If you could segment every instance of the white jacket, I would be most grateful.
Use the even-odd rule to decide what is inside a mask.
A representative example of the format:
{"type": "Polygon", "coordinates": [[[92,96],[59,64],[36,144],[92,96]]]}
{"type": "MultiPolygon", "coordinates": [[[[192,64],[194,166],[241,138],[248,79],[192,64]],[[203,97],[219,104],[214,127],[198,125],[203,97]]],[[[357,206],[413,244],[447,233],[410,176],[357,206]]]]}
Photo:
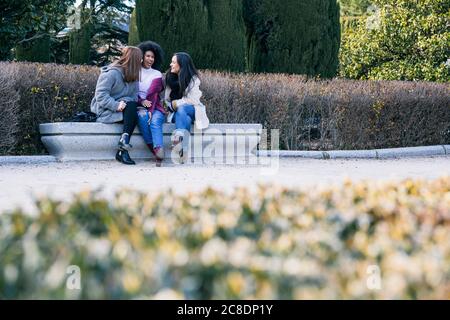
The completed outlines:
{"type": "MultiPolygon", "coordinates": [[[[182,99],[174,100],[177,107],[185,105],[193,105],[195,109],[195,124],[196,128],[200,130],[205,129],[209,126],[209,120],[206,113],[206,108],[200,100],[202,96],[202,92],[200,89],[201,80],[198,77],[194,76],[184,94],[182,99]]],[[[164,99],[166,102],[170,102],[170,97],[171,89],[168,85],[165,85],[164,99]]],[[[167,119],[168,122],[171,122],[174,114],[169,112],[167,119]]]]}

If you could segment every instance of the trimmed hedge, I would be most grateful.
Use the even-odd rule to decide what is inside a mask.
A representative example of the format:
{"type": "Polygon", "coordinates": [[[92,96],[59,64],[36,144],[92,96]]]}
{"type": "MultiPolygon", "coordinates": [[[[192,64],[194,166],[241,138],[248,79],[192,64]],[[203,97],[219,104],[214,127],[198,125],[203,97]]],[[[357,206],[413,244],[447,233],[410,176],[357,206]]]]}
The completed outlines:
{"type": "MultiPolygon", "coordinates": [[[[362,81],[335,79],[326,81],[279,74],[236,74],[205,71],[202,75],[202,89],[211,122],[234,123],[262,123],[266,129],[281,129],[281,148],[286,149],[318,150],[341,149],[364,149],[446,144],[450,144],[450,85],[446,83],[386,81],[362,81]]],[[[66,65],[0,62],[0,98],[10,103],[1,105],[0,126],[7,134],[9,142],[0,141],[1,154],[42,154],[46,151],[41,143],[38,128],[39,123],[68,120],[77,111],[87,111],[94,93],[99,69],[94,67],[66,65]]]]}
{"type": "MultiPolygon", "coordinates": [[[[10,106],[14,109],[7,118],[0,116],[0,126],[13,141],[6,146],[0,145],[2,154],[45,154],[46,150],[40,140],[39,123],[63,121],[69,119],[72,115],[81,110],[85,111],[89,110],[90,102],[94,94],[96,82],[99,74],[99,69],[85,66],[27,63],[14,63],[0,62],[0,99],[8,99],[15,102],[10,106]],[[7,83],[7,88],[1,89],[7,83]]],[[[7,109],[2,104],[0,108],[7,109]]]]}
{"type": "Polygon", "coordinates": [[[66,298],[85,299],[173,298],[206,299],[450,299],[450,176],[432,181],[404,181],[400,183],[346,183],[342,186],[304,192],[293,189],[262,187],[252,192],[243,188],[228,194],[210,189],[180,197],[170,192],[150,195],[132,191],[124,191],[111,200],[100,197],[97,192],[86,191],[76,195],[71,202],[59,202],[44,198],[37,202],[39,215],[31,216],[19,211],[0,215],[0,299],[62,299],[66,298]],[[81,270],[81,290],[67,290],[66,285],[70,278],[66,272],[72,264],[81,270]],[[371,290],[366,283],[373,283],[369,277],[370,266],[379,266],[381,290],[371,290]]]}
{"type": "Polygon", "coordinates": [[[20,96],[15,85],[15,81],[18,77],[18,70],[10,65],[5,65],[0,70],[0,138],[0,154],[4,154],[10,152],[18,143],[18,136],[20,135],[18,125],[18,119],[20,96]]]}

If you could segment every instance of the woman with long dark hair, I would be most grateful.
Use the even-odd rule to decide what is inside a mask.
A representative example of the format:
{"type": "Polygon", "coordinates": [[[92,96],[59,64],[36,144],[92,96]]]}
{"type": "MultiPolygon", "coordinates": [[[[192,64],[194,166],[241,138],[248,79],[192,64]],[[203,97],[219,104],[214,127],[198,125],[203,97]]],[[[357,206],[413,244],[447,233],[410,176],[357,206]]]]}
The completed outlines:
{"type": "Polygon", "coordinates": [[[140,73],[142,58],[142,53],[140,49],[136,47],[129,46],[124,48],[121,58],[117,61],[108,66],[102,68],[96,87],[95,95],[91,103],[91,111],[97,114],[97,121],[104,123],[123,123],[123,132],[118,143],[118,147],[116,155],[116,160],[124,164],[131,165],[136,164],[130,157],[128,151],[132,148],[130,141],[133,132],[137,124],[137,104],[138,82],[140,73]]]}
{"type": "Polygon", "coordinates": [[[200,100],[202,93],[200,89],[201,80],[190,55],[184,52],[180,52],[173,55],[170,66],[170,70],[166,73],[165,82],[165,88],[164,101],[169,111],[168,122],[175,122],[176,129],[172,141],[172,147],[177,149],[176,150],[183,162],[185,154],[183,146],[183,138],[189,137],[192,124],[194,120],[196,128],[200,130],[207,128],[209,125],[209,120],[206,113],[206,109],[200,100]]]}
{"type": "Polygon", "coordinates": [[[161,102],[160,95],[163,89],[163,84],[162,75],[160,71],[163,57],[163,52],[161,48],[157,43],[151,41],[147,41],[140,44],[139,47],[143,54],[141,73],[139,84],[138,101],[138,123],[140,131],[146,144],[155,157],[157,166],[160,166],[164,157],[163,134],[163,125],[165,120],[166,112],[163,107],[161,102]]]}

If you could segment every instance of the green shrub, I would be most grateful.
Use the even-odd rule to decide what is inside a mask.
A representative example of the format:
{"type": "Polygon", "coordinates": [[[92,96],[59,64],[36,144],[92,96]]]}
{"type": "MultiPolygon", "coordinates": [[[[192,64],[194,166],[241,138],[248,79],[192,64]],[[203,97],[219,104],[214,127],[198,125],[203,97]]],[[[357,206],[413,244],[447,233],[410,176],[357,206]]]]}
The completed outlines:
{"type": "Polygon", "coordinates": [[[338,0],[338,2],[340,6],[340,10],[341,16],[360,16],[365,14],[372,1],[373,0],[338,0]]]}
{"type": "Polygon", "coordinates": [[[0,215],[0,299],[60,298],[105,299],[155,298],[222,299],[450,299],[450,176],[432,181],[404,181],[400,183],[351,183],[307,192],[275,187],[261,187],[256,190],[238,189],[230,195],[210,189],[179,197],[170,192],[152,195],[129,191],[117,194],[114,200],[103,199],[97,192],[85,191],[75,196],[72,202],[59,202],[44,198],[38,201],[39,214],[32,217],[20,211],[0,215]],[[81,273],[81,290],[66,290],[67,267],[71,265],[79,266],[81,273]],[[367,288],[368,266],[378,266],[381,272],[381,291],[367,288]]]}
{"type": "MultiPolygon", "coordinates": [[[[450,103],[449,84],[390,81],[359,81],[336,79],[324,81],[280,74],[235,74],[204,71],[202,75],[202,89],[208,114],[213,123],[259,123],[269,129],[280,129],[281,148],[299,150],[364,149],[445,144],[450,144],[450,103]]],[[[0,147],[3,154],[41,154],[46,153],[40,141],[38,124],[68,120],[76,112],[89,110],[99,72],[98,68],[83,66],[67,66],[51,64],[0,63],[0,79],[14,90],[3,89],[2,99],[10,102],[10,108],[1,104],[0,108],[8,108],[8,113],[0,116],[0,125],[11,138],[7,148],[0,147]],[[10,121],[11,116],[18,120],[10,121]]]]}
{"type": "Polygon", "coordinates": [[[343,77],[356,79],[391,80],[419,80],[445,82],[450,81],[450,68],[448,61],[450,54],[450,33],[448,25],[450,2],[446,0],[423,0],[419,1],[401,0],[372,0],[379,10],[372,15],[361,20],[356,27],[345,28],[342,38],[340,57],[340,73],[343,77]]]}
{"type": "Polygon", "coordinates": [[[372,8],[371,5],[371,0],[338,0],[340,8],[341,33],[341,35],[347,35],[347,28],[355,28],[362,19],[366,19],[368,14],[370,13],[372,8]]]}

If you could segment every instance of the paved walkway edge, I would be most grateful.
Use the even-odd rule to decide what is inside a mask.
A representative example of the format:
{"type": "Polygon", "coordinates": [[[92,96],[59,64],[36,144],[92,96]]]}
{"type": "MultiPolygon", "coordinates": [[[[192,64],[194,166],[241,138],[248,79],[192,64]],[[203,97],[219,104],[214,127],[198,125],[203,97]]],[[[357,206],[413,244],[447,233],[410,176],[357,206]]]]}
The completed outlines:
{"type": "Polygon", "coordinates": [[[450,155],[450,145],[437,145],[435,146],[412,147],[400,148],[381,149],[369,150],[345,150],[323,151],[289,151],[285,150],[277,151],[270,150],[266,151],[261,150],[258,152],[259,156],[289,158],[329,159],[392,159],[401,158],[418,157],[437,156],[450,155]]]}
{"type": "MultiPolygon", "coordinates": [[[[438,145],[434,146],[414,147],[385,149],[365,150],[345,150],[323,151],[290,151],[286,150],[276,151],[271,150],[267,151],[261,150],[258,153],[259,156],[268,157],[295,158],[324,159],[390,159],[416,157],[439,156],[450,155],[450,145],[438,145]]],[[[0,165],[5,164],[35,164],[59,162],[54,156],[0,156],[0,165]]]]}
{"type": "Polygon", "coordinates": [[[0,165],[5,164],[31,164],[50,163],[57,162],[57,161],[56,157],[52,156],[0,156],[0,165]]]}

